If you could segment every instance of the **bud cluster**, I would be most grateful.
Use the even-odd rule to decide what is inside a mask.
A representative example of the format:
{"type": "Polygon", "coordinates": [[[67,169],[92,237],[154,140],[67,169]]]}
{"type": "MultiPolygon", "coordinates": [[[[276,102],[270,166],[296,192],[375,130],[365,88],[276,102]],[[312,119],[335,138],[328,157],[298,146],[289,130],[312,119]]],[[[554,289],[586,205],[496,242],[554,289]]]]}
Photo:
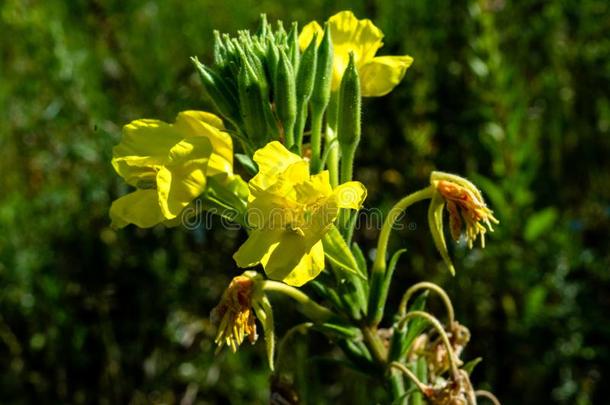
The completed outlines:
{"type": "Polygon", "coordinates": [[[320,42],[316,36],[301,52],[297,22],[293,23],[287,32],[281,20],[273,27],[262,14],[260,28],[255,34],[245,30],[239,31],[235,37],[215,31],[214,48],[214,62],[212,66],[203,65],[197,58],[193,60],[202,80],[203,85],[219,113],[234,126],[235,135],[249,152],[255,150],[274,140],[281,140],[287,147],[300,149],[307,118],[309,102],[325,109],[330,97],[332,58],[332,46],[328,29],[320,42]]]}

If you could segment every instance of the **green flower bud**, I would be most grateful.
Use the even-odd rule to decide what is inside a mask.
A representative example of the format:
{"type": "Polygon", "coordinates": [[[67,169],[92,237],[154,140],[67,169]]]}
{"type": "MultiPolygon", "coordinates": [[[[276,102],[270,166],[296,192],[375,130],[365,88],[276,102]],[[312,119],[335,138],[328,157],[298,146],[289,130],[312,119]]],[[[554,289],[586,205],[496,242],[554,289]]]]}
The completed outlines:
{"type": "Polygon", "coordinates": [[[279,61],[279,50],[276,44],[270,41],[267,51],[267,64],[269,76],[273,78],[276,77],[277,72],[277,68],[279,61]]]}
{"type": "Polygon", "coordinates": [[[361,132],[361,96],[358,72],[355,66],[353,52],[350,52],[348,65],[343,75],[340,88],[338,117],[337,128],[337,137],[342,150],[352,149],[356,147],[360,140],[361,132]]]}
{"type": "Polygon", "coordinates": [[[340,88],[338,113],[337,122],[337,138],[339,142],[342,157],[341,166],[341,182],[346,182],[352,179],[353,162],[361,134],[361,96],[358,72],[355,66],[353,52],[350,52],[349,61],[348,65],[343,75],[340,88]]]}
{"type": "Polygon", "coordinates": [[[302,143],[303,132],[307,118],[309,100],[310,100],[314,85],[314,79],[316,71],[317,53],[317,34],[314,34],[313,39],[305,50],[301,58],[298,68],[296,80],[297,108],[297,118],[295,126],[295,131],[298,145],[300,146],[302,143]]]}
{"type": "Polygon", "coordinates": [[[261,13],[260,16],[260,25],[258,30],[256,34],[258,37],[263,38],[265,37],[269,29],[268,30],[269,25],[267,19],[267,17],[265,13],[261,13]]]}
{"type": "Polygon", "coordinates": [[[196,58],[191,58],[195,66],[198,71],[203,85],[217,111],[228,120],[237,126],[240,121],[239,107],[236,95],[227,82],[210,69],[204,65],[196,58]]]}
{"type": "Polygon", "coordinates": [[[265,110],[266,104],[268,107],[268,99],[260,82],[258,81],[255,73],[248,63],[243,63],[239,70],[238,79],[238,86],[240,114],[248,138],[257,146],[264,145],[267,141],[267,123],[265,110]]]}
{"type": "Polygon", "coordinates": [[[317,55],[316,72],[313,92],[311,98],[312,110],[323,112],[329,103],[330,97],[332,78],[333,56],[333,49],[330,30],[326,23],[323,37],[318,49],[317,55]]]}
{"type": "Polygon", "coordinates": [[[278,45],[286,45],[287,41],[287,34],[284,28],[283,24],[284,23],[280,20],[277,21],[277,26],[278,26],[277,30],[275,33],[276,40],[278,45]]]}
{"type": "Polygon", "coordinates": [[[214,38],[213,53],[214,63],[217,67],[221,68],[226,65],[226,58],[227,50],[222,41],[219,30],[214,30],[214,38]]]}
{"type": "Polygon", "coordinates": [[[292,27],[288,35],[287,42],[288,40],[288,52],[287,54],[295,71],[298,68],[300,59],[300,54],[298,36],[298,25],[296,22],[292,22],[292,27]]]}
{"type": "Polygon", "coordinates": [[[287,148],[291,148],[294,143],[294,128],[296,117],[296,92],[294,72],[290,62],[283,50],[280,50],[280,57],[275,78],[275,91],[274,98],[277,114],[283,126],[284,130],[287,148]]]}

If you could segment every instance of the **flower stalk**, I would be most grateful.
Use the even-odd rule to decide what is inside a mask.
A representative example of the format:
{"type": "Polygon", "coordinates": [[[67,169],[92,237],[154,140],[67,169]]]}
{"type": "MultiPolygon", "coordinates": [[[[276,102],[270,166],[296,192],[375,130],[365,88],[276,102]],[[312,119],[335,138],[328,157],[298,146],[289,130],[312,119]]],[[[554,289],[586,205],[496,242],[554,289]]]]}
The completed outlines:
{"type": "Polygon", "coordinates": [[[381,321],[383,314],[388,292],[387,284],[385,283],[386,267],[386,256],[390,235],[395,223],[406,209],[412,205],[420,201],[431,198],[433,194],[433,189],[428,187],[419,191],[413,193],[405,197],[395,204],[389,212],[387,217],[383,225],[378,239],[377,248],[375,259],[372,267],[370,279],[370,295],[368,317],[369,324],[376,325],[381,321]]]}
{"type": "Polygon", "coordinates": [[[317,303],[299,289],[280,282],[269,280],[265,280],[262,284],[262,291],[279,293],[288,297],[296,301],[301,309],[304,315],[316,323],[323,323],[336,316],[331,310],[317,303]]]}

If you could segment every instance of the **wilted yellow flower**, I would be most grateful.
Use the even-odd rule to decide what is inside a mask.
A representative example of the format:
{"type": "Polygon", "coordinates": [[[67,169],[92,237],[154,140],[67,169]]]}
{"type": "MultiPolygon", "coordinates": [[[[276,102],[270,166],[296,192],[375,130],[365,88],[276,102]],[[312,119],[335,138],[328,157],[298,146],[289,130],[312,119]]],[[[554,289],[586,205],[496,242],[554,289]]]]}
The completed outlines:
{"type": "Polygon", "coordinates": [[[366,188],[360,182],[348,182],[333,189],[330,184],[328,170],[315,175],[310,175],[308,161],[288,151],[281,143],[274,141],[254,153],[254,161],[258,164],[259,172],[249,183],[250,197],[248,208],[248,222],[253,228],[247,240],[233,256],[239,267],[250,267],[262,264],[269,278],[282,281],[292,286],[300,286],[314,278],[321,272],[324,266],[324,251],[321,240],[330,229],[337,216],[339,208],[359,209],[366,195],[366,188]]]}
{"type": "Polygon", "coordinates": [[[212,322],[218,325],[218,331],[215,342],[218,346],[218,352],[224,345],[229,346],[234,353],[247,336],[252,345],[258,338],[253,307],[254,281],[252,278],[242,275],[234,278],[224,292],[220,302],[212,311],[210,315],[212,322]]]}
{"type": "Polygon", "coordinates": [[[434,190],[428,213],[429,226],[436,246],[452,274],[456,273],[447,249],[443,231],[443,212],[445,205],[449,214],[450,231],[453,238],[458,241],[464,227],[467,243],[470,249],[478,236],[481,235],[481,246],[485,245],[484,236],[487,230],[493,231],[492,224],[500,222],[493,216],[493,212],[486,205],[479,190],[469,181],[461,177],[452,174],[441,172],[433,172],[430,178],[431,186],[434,190]]]}
{"type": "Polygon", "coordinates": [[[263,290],[264,281],[262,276],[254,271],[247,271],[233,279],[223,294],[220,302],[211,312],[210,317],[212,322],[219,326],[215,342],[218,346],[217,353],[226,345],[235,353],[247,336],[251,344],[255,343],[258,337],[256,323],[257,318],[263,328],[269,367],[272,371],[274,367],[275,337],[273,315],[271,304],[263,290]]]}
{"type": "Polygon", "coordinates": [[[450,222],[450,228],[451,234],[454,240],[458,241],[462,232],[463,225],[465,228],[465,236],[470,249],[479,234],[481,237],[481,246],[485,247],[485,234],[488,228],[493,233],[492,223],[498,223],[498,221],[493,215],[493,211],[488,208],[485,203],[479,190],[470,182],[460,177],[460,184],[450,179],[444,180],[442,174],[438,173],[432,177],[440,180],[432,180],[435,185],[438,192],[445,200],[450,222]]]}
{"type": "Polygon", "coordinates": [[[142,228],[146,228],[178,217],[182,210],[205,190],[207,177],[217,175],[232,176],[232,140],[226,132],[220,118],[210,113],[199,111],[185,111],[179,113],[174,124],[169,124],[159,120],[143,119],[133,121],[124,127],[122,140],[113,150],[112,164],[118,174],[138,190],[119,198],[113,202],[110,211],[113,226],[120,228],[132,223],[142,228]]]}
{"type": "MultiPolygon", "coordinates": [[[[354,53],[355,64],[359,74],[361,85],[361,94],[365,97],[383,96],[390,92],[403,78],[407,68],[412,64],[413,58],[407,55],[401,56],[375,56],[376,52],[383,46],[383,32],[368,19],[358,20],[351,11],[341,11],[328,19],[334,53],[332,91],[338,91],[343,73],[348,65],[350,52],[354,53]]],[[[304,50],[317,32],[319,41],[322,37],[323,29],[317,22],[313,21],[304,27],[299,37],[299,46],[304,50]]]]}

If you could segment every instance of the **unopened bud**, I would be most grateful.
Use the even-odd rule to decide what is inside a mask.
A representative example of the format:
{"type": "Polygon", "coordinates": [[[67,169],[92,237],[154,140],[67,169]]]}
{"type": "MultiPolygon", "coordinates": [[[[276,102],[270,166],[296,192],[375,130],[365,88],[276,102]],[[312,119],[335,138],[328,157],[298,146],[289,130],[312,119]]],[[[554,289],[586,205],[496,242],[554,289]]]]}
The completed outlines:
{"type": "Polygon", "coordinates": [[[280,50],[280,57],[275,78],[275,91],[274,98],[277,114],[283,126],[285,134],[287,147],[290,148],[294,143],[294,126],[296,118],[296,92],[294,72],[290,62],[283,50],[280,50]]]}

